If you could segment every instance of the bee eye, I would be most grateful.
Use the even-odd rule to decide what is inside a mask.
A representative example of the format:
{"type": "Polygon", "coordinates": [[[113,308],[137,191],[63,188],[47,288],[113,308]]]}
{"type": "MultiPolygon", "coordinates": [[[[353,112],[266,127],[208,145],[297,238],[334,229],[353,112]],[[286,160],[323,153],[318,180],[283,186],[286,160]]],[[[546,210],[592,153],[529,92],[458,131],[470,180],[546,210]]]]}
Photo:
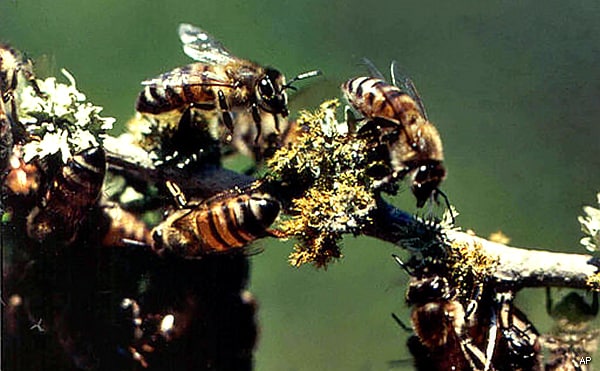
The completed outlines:
{"type": "Polygon", "coordinates": [[[264,99],[271,98],[274,96],[274,90],[271,82],[269,78],[265,77],[260,80],[258,89],[260,94],[264,99]]]}

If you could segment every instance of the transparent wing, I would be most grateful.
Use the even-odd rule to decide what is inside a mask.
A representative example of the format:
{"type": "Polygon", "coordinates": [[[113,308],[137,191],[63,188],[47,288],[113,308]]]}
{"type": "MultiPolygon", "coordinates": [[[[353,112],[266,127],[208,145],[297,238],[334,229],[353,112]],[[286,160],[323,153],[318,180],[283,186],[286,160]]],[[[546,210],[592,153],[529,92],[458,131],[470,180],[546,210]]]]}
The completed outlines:
{"type": "Polygon", "coordinates": [[[390,69],[391,83],[396,86],[409,95],[414,99],[418,106],[424,118],[428,120],[427,114],[422,100],[413,82],[404,71],[400,71],[397,63],[395,60],[391,62],[390,69]]]}
{"type": "Polygon", "coordinates": [[[221,42],[205,31],[195,26],[183,23],[179,25],[178,33],[181,41],[183,44],[183,51],[191,58],[200,62],[211,64],[225,64],[230,62],[235,59],[223,45],[221,42]]]}
{"type": "Polygon", "coordinates": [[[216,86],[233,87],[233,84],[229,81],[223,79],[220,75],[210,71],[204,71],[198,72],[197,69],[187,66],[182,68],[178,68],[163,74],[155,78],[143,81],[141,84],[145,86],[160,86],[164,87],[169,86],[173,87],[176,86],[193,85],[216,86]]]}
{"type": "Polygon", "coordinates": [[[385,81],[386,80],[383,75],[377,68],[372,61],[365,57],[362,58],[362,63],[366,66],[371,76],[369,77],[375,77],[385,81]]]}

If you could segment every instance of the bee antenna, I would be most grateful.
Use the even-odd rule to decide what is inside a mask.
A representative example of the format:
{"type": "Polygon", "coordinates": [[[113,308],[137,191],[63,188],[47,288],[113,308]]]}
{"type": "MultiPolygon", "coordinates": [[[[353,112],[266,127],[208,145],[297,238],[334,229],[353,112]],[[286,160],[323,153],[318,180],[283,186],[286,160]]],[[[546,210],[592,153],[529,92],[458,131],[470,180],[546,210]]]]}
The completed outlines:
{"type": "Polygon", "coordinates": [[[282,89],[291,89],[295,91],[298,89],[292,85],[293,83],[297,81],[322,75],[322,71],[320,70],[313,70],[311,71],[305,72],[298,75],[291,79],[287,84],[283,85],[282,89]]]}
{"type": "Polygon", "coordinates": [[[405,271],[406,271],[409,276],[413,276],[414,274],[414,272],[404,263],[400,257],[394,254],[392,254],[392,256],[395,260],[398,265],[405,271]]]}

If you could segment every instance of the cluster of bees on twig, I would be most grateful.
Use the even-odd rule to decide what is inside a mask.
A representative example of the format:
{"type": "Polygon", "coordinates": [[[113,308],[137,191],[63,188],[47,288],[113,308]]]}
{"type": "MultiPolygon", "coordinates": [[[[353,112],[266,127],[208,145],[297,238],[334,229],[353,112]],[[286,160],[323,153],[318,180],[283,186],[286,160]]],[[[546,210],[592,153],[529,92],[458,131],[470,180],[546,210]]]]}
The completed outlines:
{"type": "Polygon", "coordinates": [[[396,314],[391,314],[401,328],[412,334],[406,343],[413,357],[415,369],[422,370],[571,370],[583,371],[592,369],[592,356],[597,349],[599,330],[593,328],[592,321],[596,318],[599,309],[597,292],[592,292],[592,300],[589,304],[582,294],[571,292],[553,305],[550,288],[546,292],[546,311],[555,321],[555,325],[547,334],[540,334],[534,325],[514,303],[516,293],[513,289],[493,287],[484,283],[473,283],[469,292],[461,292],[458,285],[443,274],[437,274],[435,264],[425,267],[418,264],[404,263],[398,256],[394,256],[397,262],[410,276],[406,297],[406,301],[412,308],[410,319],[412,327],[407,326],[396,314]]]}
{"type": "MultiPolygon", "coordinates": [[[[13,213],[11,223],[24,230],[28,239],[44,247],[56,244],[68,247],[90,238],[90,230],[96,233],[101,246],[146,249],[159,257],[175,257],[189,260],[249,252],[247,247],[260,237],[285,237],[271,226],[289,201],[277,199],[272,185],[258,182],[217,192],[210,196],[192,194],[192,198],[201,197],[200,201],[186,201],[190,194],[171,179],[164,179],[158,187],[167,191],[177,207],[151,230],[134,212],[102,197],[107,167],[111,170],[110,156],[101,145],[76,152],[64,164],[51,159],[38,159],[26,164],[22,157],[22,145],[36,139],[19,120],[15,95],[19,73],[43,96],[35,82],[30,63],[6,45],[0,49],[0,180],[2,184],[1,207],[13,213]],[[100,220],[104,226],[90,228],[100,220]]],[[[207,121],[216,120],[223,129],[225,143],[238,142],[238,151],[252,153],[259,162],[282,146],[288,145],[301,130],[286,119],[289,115],[287,90],[295,89],[292,83],[319,75],[320,71],[302,73],[287,82],[281,71],[233,56],[215,37],[192,25],[181,24],[179,34],[184,50],[195,62],[145,81],[136,103],[136,110],[142,121],[161,125],[165,122],[186,133],[207,121]]],[[[522,312],[513,305],[511,293],[489,294],[476,289],[469,303],[462,302],[463,294],[456,291],[446,278],[428,269],[407,269],[411,276],[407,298],[413,307],[412,322],[416,335],[410,346],[418,369],[524,369],[540,369],[540,336],[522,312]]],[[[422,102],[411,80],[400,77],[393,62],[390,83],[368,62],[370,76],[352,78],[341,86],[350,106],[364,118],[359,120],[348,110],[347,121],[351,134],[366,139],[371,166],[366,170],[379,190],[393,191],[398,180],[408,179],[419,208],[441,196],[449,203],[438,187],[446,175],[442,145],[438,131],[428,119],[422,102]]],[[[179,319],[171,312],[143,317],[144,310],[135,299],[125,298],[120,305],[132,325],[136,345],[122,346],[121,350],[143,367],[152,367],[147,358],[159,342],[172,341],[181,331],[176,328],[178,321],[189,322],[191,310],[178,311],[179,319]]],[[[558,335],[546,341],[554,346],[549,370],[565,369],[583,351],[558,335]]],[[[177,148],[154,164],[167,169],[178,154],[202,151],[200,147],[184,151],[177,148]]],[[[253,300],[245,298],[246,306],[255,307],[253,300]]],[[[596,297],[592,312],[598,307],[596,297]]]]}

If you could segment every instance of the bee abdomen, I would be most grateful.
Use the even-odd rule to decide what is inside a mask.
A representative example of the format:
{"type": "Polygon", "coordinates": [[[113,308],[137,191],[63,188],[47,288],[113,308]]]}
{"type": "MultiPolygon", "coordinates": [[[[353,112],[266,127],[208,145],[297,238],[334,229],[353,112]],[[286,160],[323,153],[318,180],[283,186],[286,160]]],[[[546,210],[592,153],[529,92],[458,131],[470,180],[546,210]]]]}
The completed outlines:
{"type": "Polygon", "coordinates": [[[267,229],[275,220],[279,212],[280,206],[277,201],[266,195],[242,195],[235,198],[221,201],[214,205],[210,206],[208,212],[197,220],[201,236],[206,246],[215,251],[226,251],[247,246],[251,242],[268,234],[267,229]]]}
{"type": "Polygon", "coordinates": [[[168,86],[164,87],[151,85],[153,86],[146,86],[139,95],[136,104],[136,111],[143,113],[157,114],[170,111],[180,107],[184,105],[184,101],[180,95],[181,93],[176,91],[174,87],[168,86]]]}
{"type": "Polygon", "coordinates": [[[90,207],[95,204],[99,196],[105,173],[105,154],[103,149],[96,147],[82,151],[70,158],[67,163],[59,171],[46,193],[44,200],[44,205],[35,207],[28,216],[27,225],[27,232],[31,238],[42,241],[52,236],[70,243],[73,240],[80,225],[90,207]]]}
{"type": "Polygon", "coordinates": [[[394,121],[400,124],[409,124],[417,118],[421,116],[417,106],[413,98],[396,86],[391,85],[380,79],[371,77],[358,77],[349,80],[342,85],[342,89],[350,103],[365,116],[369,118],[378,117],[386,118],[394,121]]]}

